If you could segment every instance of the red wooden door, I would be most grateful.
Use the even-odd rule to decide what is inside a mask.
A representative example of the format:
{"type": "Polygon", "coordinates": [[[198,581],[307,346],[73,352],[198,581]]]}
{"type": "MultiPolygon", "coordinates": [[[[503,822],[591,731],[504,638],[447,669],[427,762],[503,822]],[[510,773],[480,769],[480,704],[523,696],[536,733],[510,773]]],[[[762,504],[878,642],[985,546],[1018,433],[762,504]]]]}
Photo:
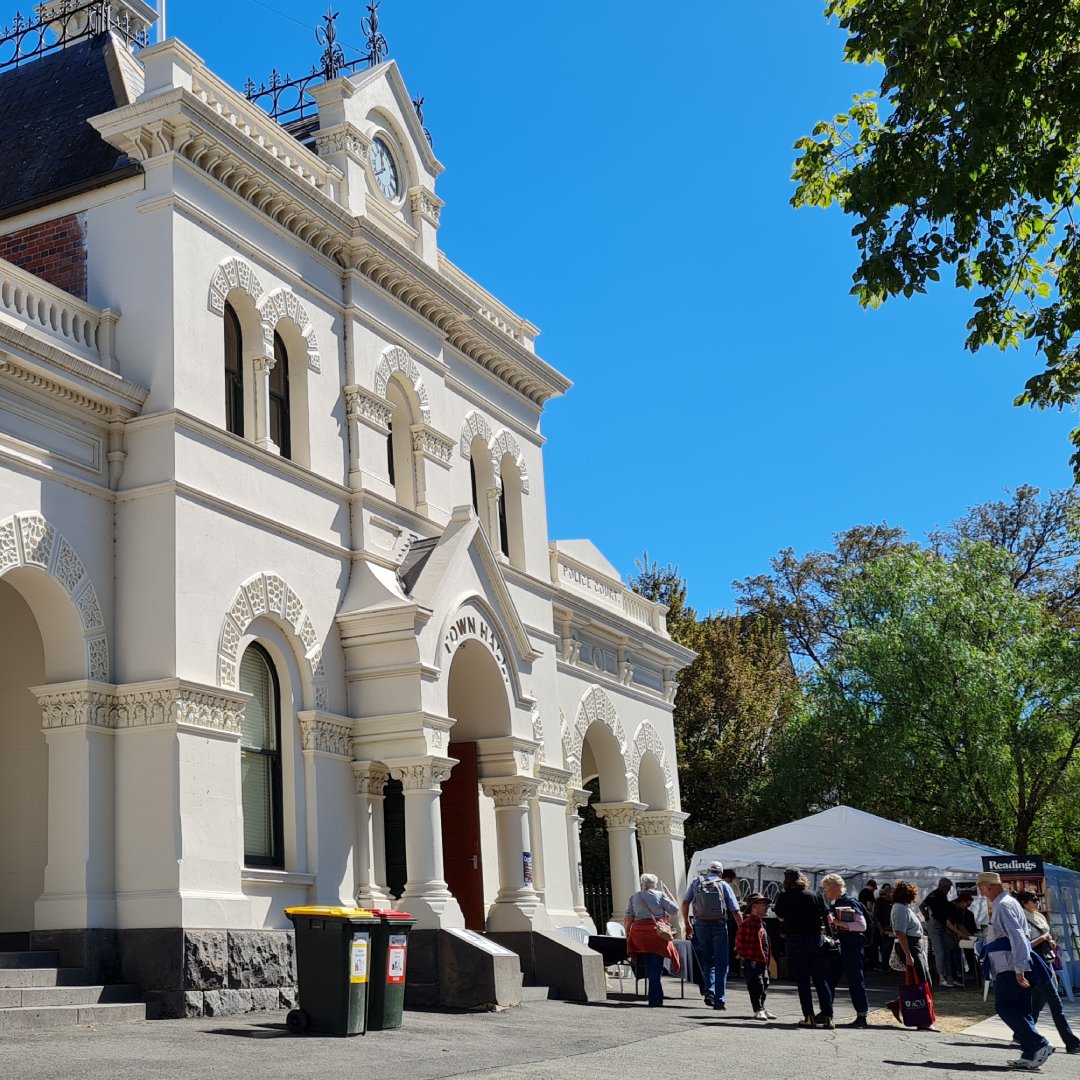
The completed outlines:
{"type": "Polygon", "coordinates": [[[442,785],[441,808],[445,876],[450,891],[460,905],[468,929],[483,933],[486,927],[480,840],[478,788],[477,747],[475,742],[449,744],[448,755],[458,760],[449,779],[442,785]]]}

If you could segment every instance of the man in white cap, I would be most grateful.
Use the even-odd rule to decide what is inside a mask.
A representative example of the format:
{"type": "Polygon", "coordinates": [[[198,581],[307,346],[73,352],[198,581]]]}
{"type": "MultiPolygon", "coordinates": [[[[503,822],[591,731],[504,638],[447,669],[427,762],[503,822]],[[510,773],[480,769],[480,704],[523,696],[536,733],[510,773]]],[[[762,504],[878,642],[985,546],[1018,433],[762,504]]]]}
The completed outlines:
{"type": "Polygon", "coordinates": [[[1008,1062],[1009,1068],[1038,1070],[1055,1050],[1035,1027],[1032,1012],[1032,992],[1028,974],[1032,969],[1031,952],[1025,914],[1019,902],[1004,889],[999,873],[983,872],[976,876],[977,891],[990,903],[992,913],[985,950],[994,980],[995,1009],[998,1015],[1012,1031],[1021,1047],[1021,1058],[1008,1062]]]}
{"type": "Polygon", "coordinates": [[[722,878],[724,867],[720,861],[712,861],[703,875],[691,882],[681,906],[684,924],[687,928],[687,936],[692,938],[703,975],[705,1004],[718,1010],[726,1010],[726,983],[729,966],[728,917],[730,912],[738,926],[742,921],[742,914],[732,889],[722,878]]]}

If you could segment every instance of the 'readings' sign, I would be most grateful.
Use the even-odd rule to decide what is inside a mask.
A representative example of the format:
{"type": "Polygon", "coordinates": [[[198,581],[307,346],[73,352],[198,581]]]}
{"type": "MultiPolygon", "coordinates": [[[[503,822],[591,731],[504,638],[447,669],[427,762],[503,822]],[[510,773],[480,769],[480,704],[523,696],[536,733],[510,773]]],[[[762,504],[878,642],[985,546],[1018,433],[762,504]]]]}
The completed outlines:
{"type": "Polygon", "coordinates": [[[1037,878],[1044,876],[1043,860],[1038,857],[1025,857],[1009,855],[982,856],[983,871],[996,872],[1003,877],[1014,877],[1037,878]]]}
{"type": "Polygon", "coordinates": [[[475,612],[461,612],[452,622],[443,639],[443,647],[447,656],[451,656],[464,640],[474,639],[489,649],[497,664],[504,680],[509,687],[510,679],[506,657],[495,629],[483,615],[475,612]]]}

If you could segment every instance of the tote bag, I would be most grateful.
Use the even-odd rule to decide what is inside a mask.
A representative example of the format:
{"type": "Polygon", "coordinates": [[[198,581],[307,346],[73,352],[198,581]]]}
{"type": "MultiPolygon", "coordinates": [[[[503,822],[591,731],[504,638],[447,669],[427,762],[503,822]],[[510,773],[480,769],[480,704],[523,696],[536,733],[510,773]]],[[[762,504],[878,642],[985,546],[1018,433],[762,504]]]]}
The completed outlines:
{"type": "Polygon", "coordinates": [[[900,1018],[906,1027],[931,1027],[936,1020],[930,983],[917,981],[913,972],[909,970],[905,972],[905,979],[900,989],[899,999],[900,1007],[900,1018]]]}

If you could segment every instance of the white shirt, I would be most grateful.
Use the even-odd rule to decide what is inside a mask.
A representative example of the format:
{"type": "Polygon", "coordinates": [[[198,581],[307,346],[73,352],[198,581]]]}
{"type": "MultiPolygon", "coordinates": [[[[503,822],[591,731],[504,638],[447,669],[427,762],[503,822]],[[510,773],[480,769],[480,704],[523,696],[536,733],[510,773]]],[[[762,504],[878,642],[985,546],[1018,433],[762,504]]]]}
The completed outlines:
{"type": "Polygon", "coordinates": [[[1003,892],[992,901],[993,912],[986,941],[991,943],[1003,937],[1008,938],[1011,947],[1007,950],[995,951],[989,954],[991,970],[995,976],[1003,972],[1027,972],[1031,967],[1027,918],[1023,908],[1011,893],[1003,892]]]}

